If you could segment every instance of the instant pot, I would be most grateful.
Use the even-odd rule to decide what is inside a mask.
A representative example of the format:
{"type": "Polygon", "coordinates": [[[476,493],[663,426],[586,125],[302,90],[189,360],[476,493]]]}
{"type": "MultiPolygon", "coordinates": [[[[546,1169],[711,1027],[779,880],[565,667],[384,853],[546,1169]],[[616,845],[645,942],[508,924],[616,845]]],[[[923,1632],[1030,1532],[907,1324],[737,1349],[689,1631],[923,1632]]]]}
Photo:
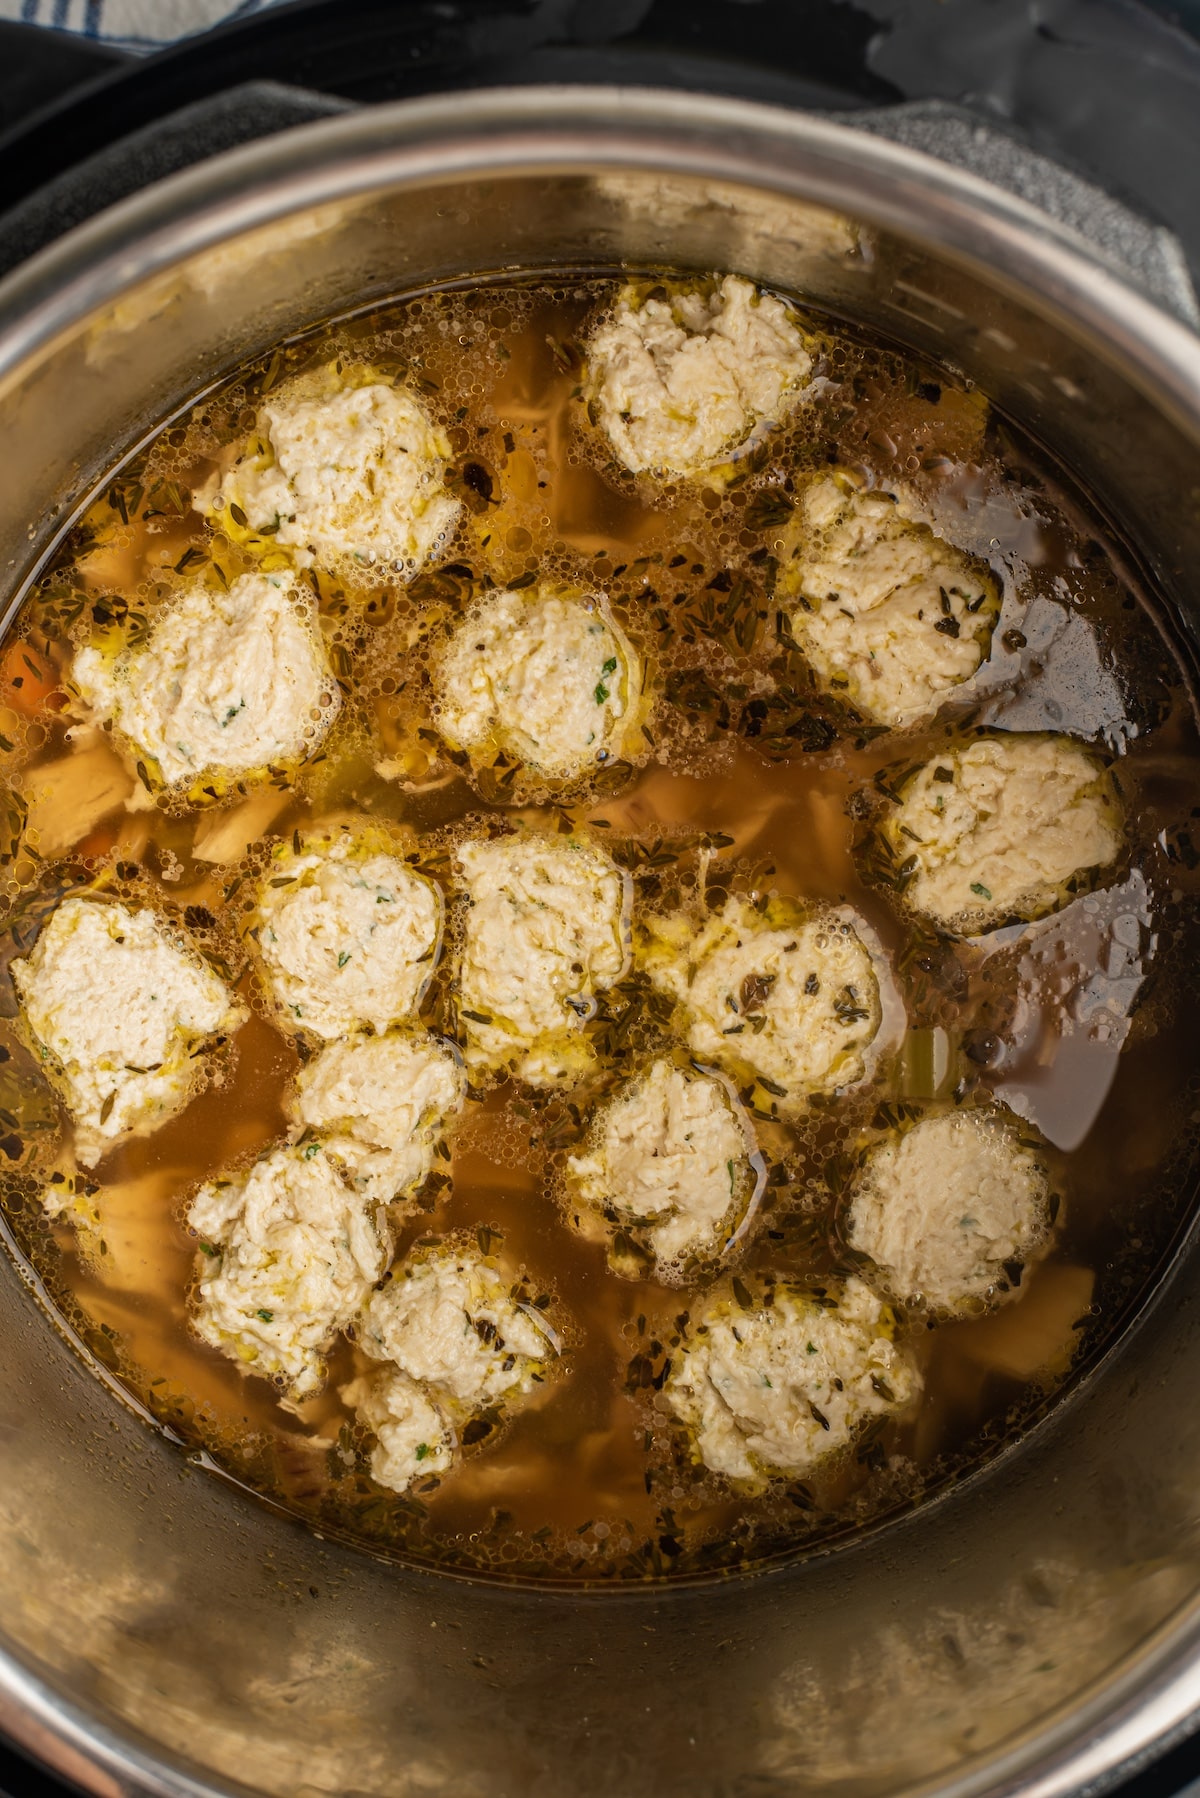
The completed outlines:
{"type": "MultiPolygon", "coordinates": [[[[138,65],[11,27],[4,33],[9,133],[0,143],[0,442],[0,562],[11,603],[105,472],[162,420],[247,356],[318,319],[424,285],[508,271],[660,266],[739,269],[962,371],[1079,477],[1156,592],[1180,660],[1194,669],[1200,620],[1200,340],[1193,274],[1200,272],[1200,52],[1185,15],[1114,0],[811,0],[640,0],[351,4],[292,5],[138,65]]],[[[798,1563],[703,1585],[544,1591],[410,1570],[316,1535],[254,1498],[133,1410],[86,1343],[65,1336],[15,1250],[0,1261],[0,1729],[66,1779],[94,1794],[266,1794],[284,1798],[810,1798],[1074,1793],[1104,1787],[1188,1731],[1200,1699],[1200,1245],[1193,1230],[1138,1324],[1019,1445],[899,1522],[798,1563]]],[[[1158,1153],[1154,1117],[1141,1121],[1131,1153],[1158,1153]]]]}

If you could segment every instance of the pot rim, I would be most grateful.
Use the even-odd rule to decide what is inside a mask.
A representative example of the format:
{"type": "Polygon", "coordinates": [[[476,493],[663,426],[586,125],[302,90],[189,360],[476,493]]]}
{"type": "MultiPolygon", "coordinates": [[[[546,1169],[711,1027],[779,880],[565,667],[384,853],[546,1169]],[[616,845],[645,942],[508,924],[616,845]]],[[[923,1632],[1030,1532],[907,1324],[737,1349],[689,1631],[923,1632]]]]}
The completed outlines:
{"type": "MultiPolygon", "coordinates": [[[[567,85],[497,88],[401,101],[292,127],[166,178],[75,228],[0,281],[0,385],[94,312],[198,252],[298,211],[371,193],[451,183],[463,176],[646,171],[738,184],[827,207],[934,249],[1067,330],[1120,372],[1181,429],[1200,442],[1200,338],[1130,286],[1082,238],[1024,201],[931,156],[841,122],[758,103],[677,90],[567,85]]],[[[929,1780],[915,1790],[964,1798],[1053,1798],[1110,1784],[1184,1734],[1200,1702],[1200,1597],[1154,1631],[1120,1669],[1021,1734],[972,1771],[929,1780]]],[[[99,1794],[134,1789],[185,1798],[248,1790],[205,1774],[200,1779],[132,1727],[120,1728],[57,1690],[53,1681],[0,1646],[0,1723],[30,1751],[99,1794]]]]}
{"type": "Polygon", "coordinates": [[[166,177],[71,230],[0,280],[0,381],[95,309],[198,252],[303,209],[359,197],[378,189],[447,184],[465,175],[646,170],[739,184],[828,207],[947,254],[1070,331],[1136,383],[1181,429],[1200,434],[1200,337],[1132,287],[1083,236],[1016,196],[927,154],[849,124],[769,105],[693,92],[636,87],[559,85],[497,88],[404,100],[294,126],[166,177]]]}

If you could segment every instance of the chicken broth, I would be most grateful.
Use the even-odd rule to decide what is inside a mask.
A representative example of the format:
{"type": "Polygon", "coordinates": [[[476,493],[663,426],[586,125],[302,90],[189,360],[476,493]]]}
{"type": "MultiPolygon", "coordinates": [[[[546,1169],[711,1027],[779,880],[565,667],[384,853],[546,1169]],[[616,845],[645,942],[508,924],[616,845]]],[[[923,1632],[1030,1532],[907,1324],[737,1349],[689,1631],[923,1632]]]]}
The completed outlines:
{"type": "Polygon", "coordinates": [[[1200,1051],[1189,1023],[1197,994],[1200,761],[1186,676],[1128,566],[1073,485],[961,381],[810,314],[808,397],[729,469],[701,479],[630,472],[614,461],[585,372],[587,336],[616,303],[617,282],[599,279],[423,293],[291,341],[198,402],[107,483],[23,603],[0,664],[1,881],[7,910],[0,995],[0,1198],[14,1243],[80,1344],[192,1460],[313,1524],[399,1558],[475,1574],[555,1582],[693,1577],[797,1554],[885,1521],[963,1477],[1020,1437],[1112,1342],[1154,1287],[1190,1219],[1200,1145],[1200,1051]],[[344,1393],[378,1370],[360,1319],[331,1332],[325,1377],[299,1395],[196,1335],[197,1289],[218,1249],[187,1221],[196,1193],[297,1136],[293,1092],[324,1046],[276,1008],[264,972],[255,897],[321,831],[364,824],[448,899],[415,1025],[467,1048],[469,1088],[413,1195],[391,1206],[392,1267],[446,1246],[498,1271],[544,1339],[546,1370],[517,1405],[497,1399],[458,1419],[453,1461],[394,1491],[371,1476],[372,1433],[344,1393]],[[112,730],[90,724],[70,680],[76,651],[99,638],[141,645],[188,581],[228,593],[245,573],[287,574],[291,552],[239,504],[203,512],[273,393],[330,366],[401,384],[445,436],[455,518],[418,571],[303,569],[339,697],[318,748],[267,769],[166,788],[112,730]],[[687,1354],[718,1331],[703,1309],[717,1290],[731,1319],[784,1314],[789,1286],[827,1296],[872,1271],[851,1240],[850,1201],[870,1157],[928,1115],[969,1112],[993,1100],[1030,1136],[1051,1187],[1045,1242],[1008,1272],[1007,1302],[937,1312],[898,1298],[894,1334],[922,1390],[909,1404],[874,1374],[883,1401],[834,1453],[743,1479],[705,1464],[673,1383],[687,1354]],[[244,1007],[245,1019],[203,1056],[193,1098],[84,1167],[12,974],[69,895],[151,909],[175,923],[244,1007]],[[780,574],[807,481],[833,467],[851,492],[904,487],[915,515],[993,581],[999,610],[981,668],[930,715],[890,729],[819,678],[795,637],[780,574]],[[1072,736],[1111,762],[1126,822],[1118,858],[1033,920],[949,931],[910,908],[904,860],[887,851],[879,823],[917,768],[991,732],[1072,736]],[[591,845],[629,878],[634,955],[567,1016],[580,1064],[540,1085],[471,1057],[472,1019],[454,988],[470,917],[457,858],[464,843],[526,826],[538,841],[591,845]],[[695,1052],[645,949],[647,920],[687,914],[696,930],[740,900],[767,923],[791,900],[852,913],[879,983],[881,1020],[861,1076],[792,1104],[785,1085],[753,1071],[774,974],[733,1001],[720,1065],[695,1052]],[[604,596],[611,629],[646,669],[644,703],[627,692],[612,743],[581,775],[552,773],[515,754],[504,734],[454,743],[434,692],[447,639],[482,594],[533,590],[604,596]],[[747,1194],[716,1252],[668,1266],[647,1249],[647,1222],[587,1207],[570,1164],[593,1147],[605,1105],[657,1061],[716,1080],[748,1132],[747,1194]]]}

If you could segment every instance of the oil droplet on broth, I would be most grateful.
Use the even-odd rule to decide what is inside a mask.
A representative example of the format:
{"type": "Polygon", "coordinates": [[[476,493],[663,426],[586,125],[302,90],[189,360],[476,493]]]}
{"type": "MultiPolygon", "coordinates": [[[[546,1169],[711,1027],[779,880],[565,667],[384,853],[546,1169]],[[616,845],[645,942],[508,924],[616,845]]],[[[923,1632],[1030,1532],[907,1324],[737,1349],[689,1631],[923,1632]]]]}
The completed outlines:
{"type": "MultiPolygon", "coordinates": [[[[3,1191],[12,1228],[64,1311],[138,1397],[201,1457],[315,1524],[400,1556],[478,1573],[558,1582],[690,1575],[797,1553],[891,1516],[1012,1441],[1067,1379],[1105,1347],[1162,1268],[1192,1202],[1200,1055],[1185,1025],[1196,984],[1200,761],[1183,684],[1071,485],[949,377],[820,320],[822,367],[837,399],[775,434],[747,481],[722,493],[681,482],[664,488],[616,473],[582,420],[568,346],[613,292],[604,281],[429,294],[323,330],[238,376],[109,483],[30,598],[0,673],[0,779],[39,791],[46,855],[7,863],[8,941],[31,896],[86,876],[112,894],[186,913],[253,1007],[216,1081],[159,1132],[107,1157],[78,1221],[45,1221],[38,1178],[59,1144],[52,1111],[29,1123],[3,1191]],[[181,1219],[196,1185],[281,1139],[297,1055],[257,995],[237,926],[267,846],[335,810],[406,821],[431,867],[468,827],[549,807],[625,856],[646,910],[674,903],[695,879],[698,836],[722,842],[707,869],[714,904],[732,887],[852,906],[866,919],[907,1016],[868,1086],[789,1124],[760,1123],[769,1184],[736,1260],[746,1277],[771,1270],[818,1282],[846,1269],[835,1222],[839,1160],[889,1105],[989,1090],[1039,1127],[1060,1154],[1068,1202],[1052,1256],[1025,1275],[1018,1299],[993,1315],[912,1332],[927,1386],[920,1410],[807,1478],[746,1496],[697,1467],[660,1394],[696,1291],[614,1277],[603,1246],[565,1225],[561,1168],[585,1129],[592,1088],[538,1096],[505,1081],[471,1096],[448,1161],[399,1222],[397,1252],[446,1232],[485,1233],[506,1266],[550,1294],[565,1329],[560,1375],[467,1453],[453,1473],[398,1498],[369,1480],[364,1439],[337,1394],[366,1362],[349,1339],[335,1347],[324,1392],[285,1413],[273,1388],[197,1342],[186,1325],[196,1248],[181,1219]],[[110,749],[71,741],[54,688],[100,606],[143,628],[191,555],[239,569],[237,547],[211,540],[188,499],[246,428],[262,385],[338,354],[416,378],[474,498],[440,564],[356,601],[331,577],[316,576],[323,630],[347,671],[345,712],[323,755],[281,790],[261,789],[218,809],[125,813],[110,749]],[[977,712],[958,705],[928,728],[880,737],[820,702],[797,657],[776,643],[770,592],[771,529],[751,526],[754,494],[785,491],[832,452],[870,477],[911,479],[933,525],[992,563],[1005,593],[994,653],[976,683],[977,712]],[[922,929],[863,868],[861,800],[884,771],[934,754],[977,724],[1073,731],[1119,751],[1134,829],[1128,865],[1108,887],[1042,922],[958,944],[922,929]],[[530,574],[605,591],[663,691],[641,759],[572,794],[518,788],[513,809],[485,801],[456,767],[429,777],[440,753],[429,715],[429,648],[484,574],[499,585],[530,574]],[[42,658],[45,678],[27,688],[15,652],[42,658]],[[377,775],[380,757],[403,760],[404,779],[377,775]]],[[[0,1043],[26,1087],[37,1079],[14,1022],[0,1019],[0,1043]]],[[[663,1037],[650,1015],[637,1017],[622,1065],[635,1067],[663,1037]]],[[[425,1021],[445,1025],[448,959],[429,993],[425,1021]]]]}

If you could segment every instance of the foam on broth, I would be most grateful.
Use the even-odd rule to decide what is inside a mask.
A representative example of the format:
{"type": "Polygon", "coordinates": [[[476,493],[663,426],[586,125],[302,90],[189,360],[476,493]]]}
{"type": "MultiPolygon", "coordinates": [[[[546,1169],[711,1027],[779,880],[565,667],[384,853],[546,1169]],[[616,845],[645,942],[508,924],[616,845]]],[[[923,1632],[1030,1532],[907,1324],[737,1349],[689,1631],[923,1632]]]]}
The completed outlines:
{"type": "MultiPolygon", "coordinates": [[[[1196,998],[1200,761],[1187,686],[1153,618],[1085,502],[971,390],[890,350],[818,321],[825,391],[728,491],[615,476],[580,408],[578,333],[613,285],[593,281],[427,294],[316,332],[237,375],[107,485],[22,609],[0,673],[0,882],[8,909],[3,962],[24,951],[57,896],[76,884],[179,915],[253,1008],[214,1081],[175,1119],[98,1167],[90,1225],[48,1224],[40,1200],[63,1123],[15,1029],[11,984],[0,985],[0,1199],[16,1240],[89,1348],[194,1455],[313,1523],[401,1556],[467,1572],[562,1581],[694,1575],[789,1555],[880,1521],[957,1479],[1021,1434],[1114,1337],[1150,1291],[1190,1213],[1200,1130],[1200,1047],[1188,1022],[1196,998]],[[1026,1274],[1019,1299],[991,1317],[919,1331],[926,1395],[915,1418],[878,1429],[816,1476],[748,1499],[696,1467],[658,1395],[694,1293],[613,1276],[602,1247],[566,1227],[561,1173],[598,1093],[665,1043],[662,1010],[636,975],[603,997],[592,1028],[602,1073],[574,1091],[536,1095],[501,1080],[473,1092],[450,1150],[400,1226],[398,1247],[460,1231],[542,1293],[564,1331],[563,1369],[535,1404],[474,1442],[454,1472],[397,1497],[369,1480],[362,1436],[336,1394],[364,1361],[349,1340],[336,1348],[326,1391],[289,1416],[274,1389],[195,1341],[186,1320],[197,1246],[180,1220],[197,1184],[279,1140],[298,1055],[257,992],[239,930],[269,845],[336,811],[404,822],[418,833],[424,867],[448,874],[453,843],[489,816],[547,811],[589,829],[633,873],[637,905],[661,910],[704,883],[710,905],[731,889],[851,903],[873,927],[904,1002],[908,1024],[865,1089],[815,1108],[794,1127],[757,1117],[768,1188],[734,1265],[818,1280],[847,1266],[835,1222],[852,1146],[891,1126],[912,1102],[984,1088],[1033,1121],[1056,1149],[1068,1203],[1052,1256],[1026,1274]],[[451,437],[464,520],[450,550],[407,588],[383,583],[364,598],[325,574],[312,577],[346,705],[321,754],[297,773],[217,807],[124,811],[119,760],[105,745],[74,746],[58,686],[75,642],[106,616],[138,631],[184,576],[211,557],[230,578],[243,566],[238,546],[210,533],[188,502],[270,385],[334,354],[405,374],[451,437]],[[1005,593],[992,656],[976,683],[932,728],[886,735],[866,729],[813,693],[800,657],[778,642],[770,559],[798,477],[828,459],[914,485],[949,538],[991,562],[1005,593]],[[1130,823],[1130,854],[1106,886],[1039,924],[953,944],[913,923],[862,852],[872,805],[906,766],[980,722],[1088,736],[1116,755],[1130,823]],[[639,754],[574,791],[547,792],[501,757],[474,787],[431,730],[428,652],[483,577],[505,586],[536,576],[604,589],[663,692],[639,754]],[[51,795],[22,820],[33,773],[51,795]]],[[[422,1012],[434,1029],[449,1021],[446,957],[422,1012]]]]}

